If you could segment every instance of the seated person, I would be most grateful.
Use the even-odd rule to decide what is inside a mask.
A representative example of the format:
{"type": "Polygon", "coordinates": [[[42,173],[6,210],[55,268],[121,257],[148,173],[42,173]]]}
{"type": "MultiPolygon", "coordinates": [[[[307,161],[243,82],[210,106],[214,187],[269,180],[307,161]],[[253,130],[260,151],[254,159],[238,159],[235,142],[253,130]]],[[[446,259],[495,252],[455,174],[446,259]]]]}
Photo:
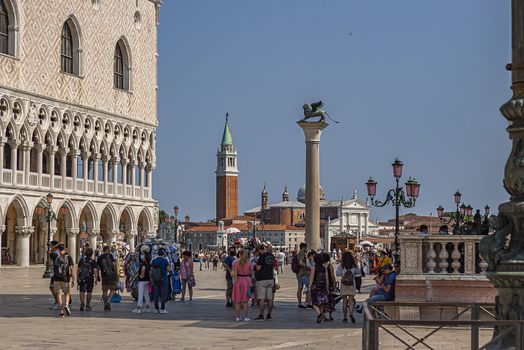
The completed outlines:
{"type": "Polygon", "coordinates": [[[375,295],[371,296],[367,301],[369,302],[380,301],[388,301],[394,299],[394,289],[396,282],[396,274],[391,264],[385,264],[382,269],[384,274],[384,282],[377,281],[377,284],[379,284],[378,290],[375,295]]]}

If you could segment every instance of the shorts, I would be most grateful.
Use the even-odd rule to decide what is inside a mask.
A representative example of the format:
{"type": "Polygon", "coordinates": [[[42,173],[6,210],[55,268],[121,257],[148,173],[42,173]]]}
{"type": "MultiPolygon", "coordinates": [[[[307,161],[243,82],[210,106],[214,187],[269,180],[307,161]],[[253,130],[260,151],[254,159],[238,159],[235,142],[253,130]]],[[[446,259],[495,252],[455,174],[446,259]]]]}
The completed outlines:
{"type": "Polygon", "coordinates": [[[367,302],[368,301],[369,302],[382,301],[386,301],[390,299],[385,295],[380,293],[368,298],[367,302]]]}
{"type": "Polygon", "coordinates": [[[302,276],[297,278],[298,286],[298,288],[301,292],[304,288],[309,288],[309,284],[310,280],[309,275],[304,275],[302,276]]]}
{"type": "Polygon", "coordinates": [[[60,281],[56,281],[54,282],[55,288],[55,293],[60,294],[66,294],[70,293],[70,283],[68,282],[60,281]]]}
{"type": "Polygon", "coordinates": [[[274,281],[273,279],[269,280],[265,280],[257,281],[256,284],[257,299],[260,300],[269,300],[273,299],[273,295],[274,281]]]}
{"type": "Polygon", "coordinates": [[[94,286],[94,279],[92,278],[84,281],[79,281],[78,284],[80,293],[85,293],[83,292],[92,293],[94,286]]]}
{"type": "Polygon", "coordinates": [[[102,280],[102,290],[103,292],[107,292],[108,290],[115,291],[116,291],[117,287],[117,281],[106,281],[102,280]]]}
{"type": "Polygon", "coordinates": [[[51,276],[50,278],[50,282],[49,287],[50,289],[54,289],[55,288],[54,277],[55,276],[51,276]]]}

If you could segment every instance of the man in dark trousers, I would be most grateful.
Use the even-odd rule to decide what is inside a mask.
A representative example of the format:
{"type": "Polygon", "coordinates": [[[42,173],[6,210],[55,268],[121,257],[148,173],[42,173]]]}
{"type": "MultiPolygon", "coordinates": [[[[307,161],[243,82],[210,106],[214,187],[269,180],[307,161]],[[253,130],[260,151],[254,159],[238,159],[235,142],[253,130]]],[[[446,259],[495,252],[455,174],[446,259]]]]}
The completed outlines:
{"type": "Polygon", "coordinates": [[[111,311],[110,302],[112,297],[116,291],[118,279],[117,264],[110,250],[110,246],[103,246],[103,254],[100,255],[97,260],[98,269],[97,277],[97,281],[102,281],[102,296],[104,304],[104,311],[111,311]]]}
{"type": "Polygon", "coordinates": [[[71,312],[69,307],[70,295],[70,288],[74,286],[74,261],[67,253],[63,244],[58,245],[59,255],[54,260],[54,288],[57,296],[57,300],[60,306],[60,317],[64,317],[64,314],[71,317],[71,312]]]}
{"type": "Polygon", "coordinates": [[[265,305],[267,302],[268,310],[266,318],[268,320],[272,319],[273,301],[273,296],[275,284],[274,278],[275,264],[275,258],[273,254],[267,251],[265,246],[261,245],[258,249],[259,253],[259,257],[255,266],[256,289],[259,309],[259,316],[255,319],[260,320],[264,320],[264,313],[265,305]]]}

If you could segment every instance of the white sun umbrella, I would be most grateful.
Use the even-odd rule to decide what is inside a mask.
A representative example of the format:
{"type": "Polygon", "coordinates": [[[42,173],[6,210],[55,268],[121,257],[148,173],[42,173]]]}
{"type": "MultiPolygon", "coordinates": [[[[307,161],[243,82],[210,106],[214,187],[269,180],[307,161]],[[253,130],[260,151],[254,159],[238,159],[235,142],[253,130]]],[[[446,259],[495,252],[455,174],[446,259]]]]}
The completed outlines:
{"type": "Polygon", "coordinates": [[[361,240],[360,245],[364,246],[365,245],[373,246],[373,242],[372,244],[370,241],[364,240],[366,241],[362,241],[361,240]]]}
{"type": "Polygon", "coordinates": [[[241,232],[240,230],[234,227],[231,227],[227,229],[226,228],[225,233],[228,235],[239,233],[241,232]]]}

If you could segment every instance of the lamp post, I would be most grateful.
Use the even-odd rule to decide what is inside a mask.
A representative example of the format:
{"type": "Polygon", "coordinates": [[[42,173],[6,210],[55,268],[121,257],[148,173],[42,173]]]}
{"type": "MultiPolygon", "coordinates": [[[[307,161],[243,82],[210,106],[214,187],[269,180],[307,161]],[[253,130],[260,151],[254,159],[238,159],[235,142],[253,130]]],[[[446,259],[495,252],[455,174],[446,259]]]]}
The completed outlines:
{"type": "Polygon", "coordinates": [[[174,208],[173,207],[174,216],[175,234],[175,243],[178,243],[178,227],[179,223],[178,218],[179,208],[176,204],[174,208]]]}
{"type": "Polygon", "coordinates": [[[392,164],[394,179],[395,177],[396,184],[395,188],[388,191],[385,201],[375,200],[374,198],[376,195],[377,182],[370,177],[366,183],[368,195],[371,199],[370,202],[372,206],[379,207],[383,207],[389,203],[391,203],[395,208],[395,240],[394,242],[396,258],[398,258],[400,248],[398,239],[399,237],[399,215],[400,207],[411,208],[415,206],[416,199],[418,198],[420,189],[420,183],[410,177],[408,181],[405,184],[405,192],[403,187],[400,186],[400,178],[402,177],[403,163],[397,158],[392,164]]]}
{"type": "MultiPolygon", "coordinates": [[[[51,268],[49,252],[51,248],[51,224],[52,220],[58,221],[58,219],[52,208],[53,195],[49,192],[46,197],[46,205],[41,205],[41,204],[37,206],[37,213],[42,221],[47,221],[47,231],[48,235],[47,244],[46,265],[46,269],[43,274],[42,278],[50,278],[51,268]]],[[[67,207],[63,205],[60,209],[60,213],[65,214],[67,211],[67,207]]]]}
{"type": "MultiPolygon", "coordinates": [[[[473,211],[473,207],[469,204],[466,206],[463,202],[461,205],[462,198],[462,194],[457,190],[454,196],[454,200],[456,207],[455,215],[446,222],[443,217],[444,213],[444,209],[441,204],[436,208],[438,216],[442,223],[450,224],[453,220],[455,222],[453,230],[453,235],[465,234],[469,234],[476,230],[480,230],[484,228],[484,224],[482,224],[483,228],[474,226],[474,227],[468,229],[462,225],[472,217],[473,211]]],[[[485,211],[485,216],[489,215],[490,208],[486,204],[485,211]]],[[[486,223],[486,217],[484,221],[486,223]]]]}

